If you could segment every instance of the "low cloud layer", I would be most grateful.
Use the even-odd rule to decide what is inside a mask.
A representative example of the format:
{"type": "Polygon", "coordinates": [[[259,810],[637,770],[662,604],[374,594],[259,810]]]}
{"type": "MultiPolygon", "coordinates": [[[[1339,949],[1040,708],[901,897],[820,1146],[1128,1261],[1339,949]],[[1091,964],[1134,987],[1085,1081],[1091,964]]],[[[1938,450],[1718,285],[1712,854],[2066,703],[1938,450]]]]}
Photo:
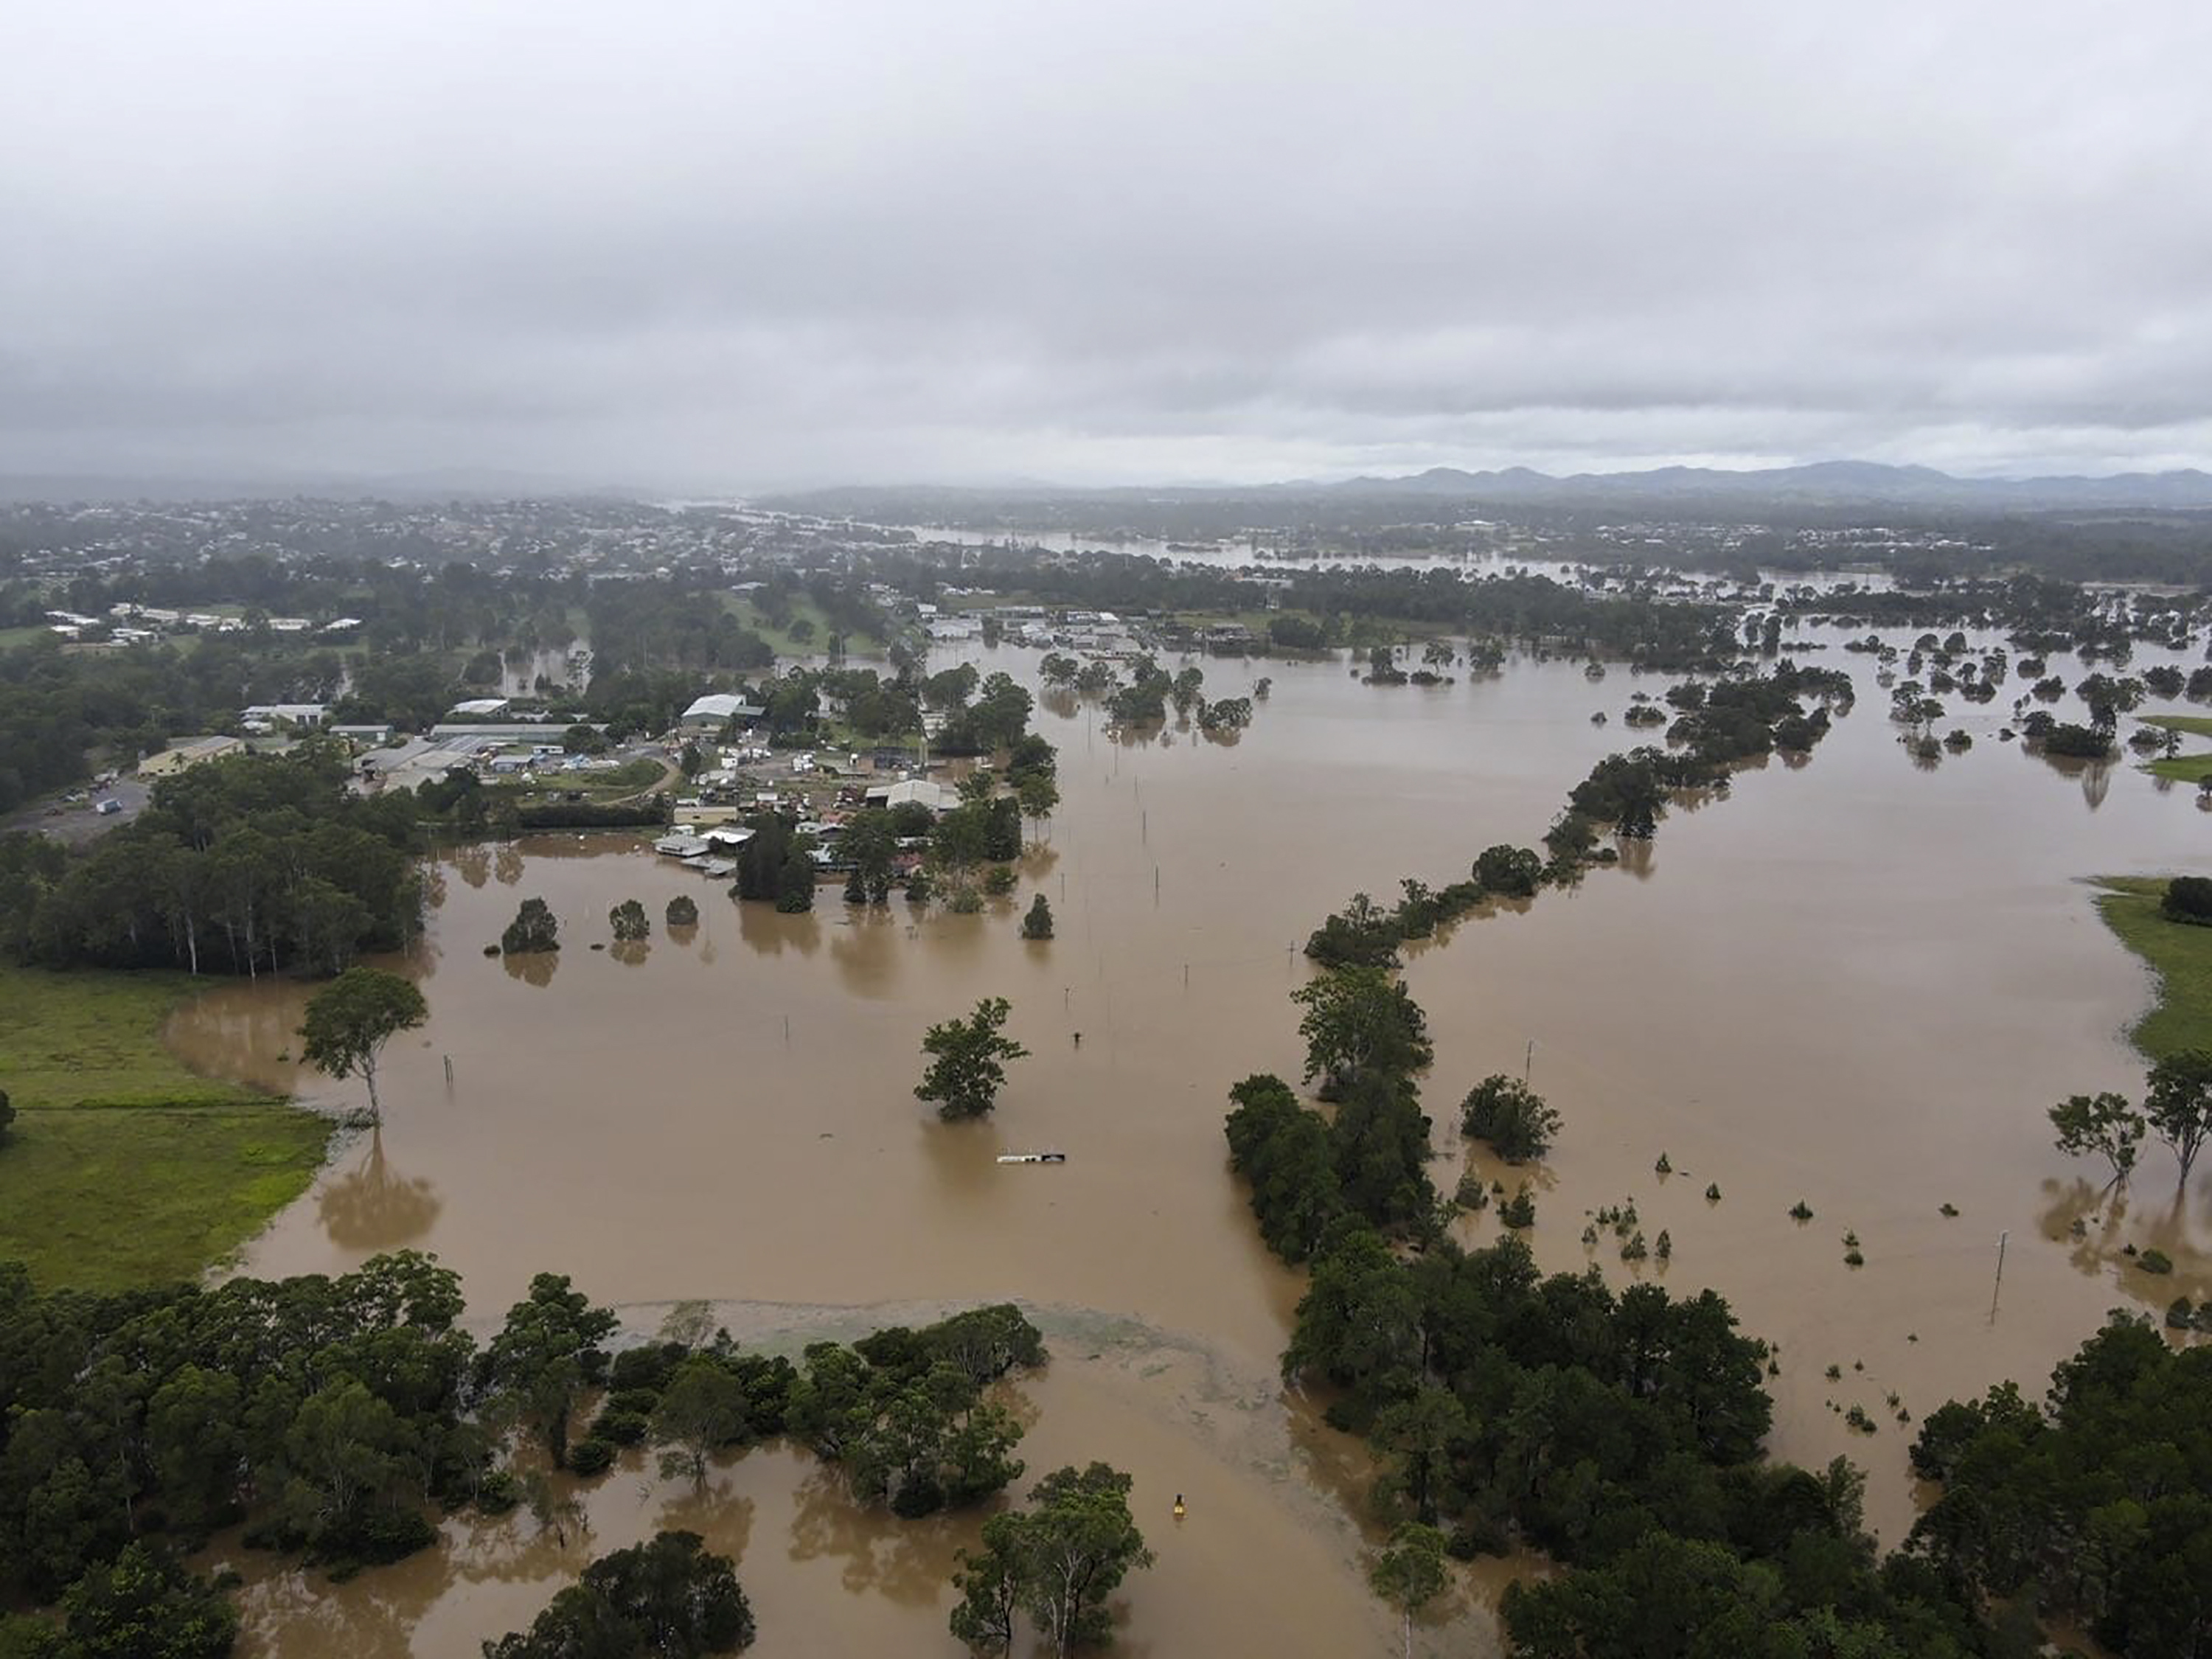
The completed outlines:
{"type": "Polygon", "coordinates": [[[2211,11],[2181,0],[2100,12],[2036,3],[1322,4],[1231,0],[1064,7],[890,0],[810,7],[723,3],[142,3],[30,9],[0,57],[0,471],[386,471],[501,467],[583,482],[738,489],[836,481],[1270,479],[1455,465],[1600,468],[1679,460],[1749,465],[1848,455],[2001,473],[2212,465],[2211,11]]]}

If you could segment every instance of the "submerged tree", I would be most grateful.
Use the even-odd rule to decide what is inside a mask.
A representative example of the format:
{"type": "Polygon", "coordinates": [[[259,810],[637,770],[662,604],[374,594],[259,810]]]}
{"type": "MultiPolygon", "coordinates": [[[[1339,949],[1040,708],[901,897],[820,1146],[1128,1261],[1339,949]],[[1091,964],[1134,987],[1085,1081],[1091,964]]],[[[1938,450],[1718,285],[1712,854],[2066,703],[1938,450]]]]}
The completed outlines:
{"type": "Polygon", "coordinates": [[[981,1000],[970,1017],[930,1026],[922,1043],[924,1052],[934,1058],[915,1091],[917,1099],[937,1102],[940,1117],[948,1121],[989,1113],[1006,1079],[1004,1062],[1028,1057],[1030,1052],[1023,1045],[1000,1034],[1011,1009],[1007,999],[981,1000]]]}
{"type": "Polygon", "coordinates": [[[1007,1651],[1012,1647],[1017,1615],[1026,1615],[1062,1659],[1079,1644],[1103,1644],[1110,1638],[1112,1626],[1105,1600],[1133,1571],[1150,1566],[1154,1559],[1131,1515],[1127,1500],[1133,1477],[1096,1461],[1083,1471],[1064,1467],[1038,1483],[1030,1510],[1002,1513],[984,1522],[981,1553],[962,1552],[953,1584],[963,1593],[950,1616],[952,1634],[977,1651],[1007,1651]]]}
{"type": "Polygon", "coordinates": [[[1507,1163],[1517,1164],[1541,1158],[1550,1147],[1560,1125],[1559,1114],[1520,1080],[1503,1074],[1492,1074],[1468,1093],[1462,1108],[1462,1133],[1485,1141],[1507,1163]]]}
{"type": "Polygon", "coordinates": [[[503,932],[500,950],[506,954],[526,954],[555,951],[558,948],[558,923],[550,907],[542,897],[534,896],[522,900],[517,915],[503,932]]]}
{"type": "Polygon", "coordinates": [[[1047,898],[1041,891],[1036,896],[1021,926],[1022,937],[1030,940],[1050,940],[1054,936],[1054,918],[1047,898]]]}
{"type": "Polygon", "coordinates": [[[619,1322],[613,1313],[597,1308],[563,1276],[541,1273],[532,1279],[526,1299],[512,1306],[504,1325],[478,1362],[478,1384],[511,1400],[521,1420],[542,1438],[556,1468],[566,1466],[570,1413],[579,1395],[604,1378],[608,1358],[601,1345],[619,1322]]]}
{"type": "Polygon", "coordinates": [[[356,966],[319,990],[308,1001],[299,1035],[303,1038],[303,1058],[332,1078],[342,1079],[359,1073],[368,1087],[372,1120],[381,1122],[376,1078],[380,1053],[387,1041],[399,1031],[420,1027],[428,1018],[428,1005],[418,989],[406,978],[380,969],[356,966]]]}
{"type": "Polygon", "coordinates": [[[1309,1045],[1305,1077],[1322,1076],[1331,1089],[1340,1091],[1364,1073],[1403,1075],[1425,1068],[1432,1058],[1423,1012],[1407,992],[1380,967],[1350,965],[1326,973],[1291,994],[1304,1012],[1298,1029],[1309,1045]]]}
{"type": "Polygon", "coordinates": [[[2212,1050],[2196,1048],[2178,1051],[2159,1060],[2150,1071],[2144,1109],[2150,1129],[2175,1154],[2184,1187],[2208,1135],[2212,1133],[2212,1050]]]}
{"type": "Polygon", "coordinates": [[[561,1590],[526,1631],[483,1644],[486,1659],[700,1659],[702,1656],[734,1653],[750,1646],[757,1636],[755,1620],[730,1558],[707,1551],[698,1534],[678,1531],[658,1533],[650,1541],[613,1553],[586,1565],[579,1583],[561,1590]]]}
{"type": "Polygon", "coordinates": [[[1405,1656],[1411,1659],[1413,1616],[1442,1590],[1446,1582],[1445,1536],[1437,1528],[1416,1522],[1402,1523],[1370,1570],[1370,1581],[1376,1592],[1401,1613],[1405,1656]]]}
{"type": "Polygon", "coordinates": [[[615,939],[619,942],[635,942],[647,939],[650,932],[649,920],[641,902],[632,897],[611,908],[609,918],[615,939]]]}
{"type": "Polygon", "coordinates": [[[2076,1094],[2052,1107],[2048,1115],[2057,1132],[2056,1145],[2060,1151],[2076,1156],[2095,1155],[2104,1157],[2111,1166],[2113,1183],[2124,1182],[2135,1165],[2139,1145],[2148,1127],[2143,1117],[2124,1097],[2106,1091],[2093,1097],[2076,1094]]]}

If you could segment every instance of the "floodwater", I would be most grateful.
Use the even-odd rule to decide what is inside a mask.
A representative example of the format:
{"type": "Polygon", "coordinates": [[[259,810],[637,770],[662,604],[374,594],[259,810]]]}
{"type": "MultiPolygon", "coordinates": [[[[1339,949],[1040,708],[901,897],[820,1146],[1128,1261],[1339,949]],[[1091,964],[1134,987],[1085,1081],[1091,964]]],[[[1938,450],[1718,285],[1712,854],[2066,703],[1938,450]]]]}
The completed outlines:
{"type": "MultiPolygon", "coordinates": [[[[1341,664],[1204,662],[1213,696],[1274,684],[1240,741],[1112,742],[1083,708],[1040,708],[1061,754],[1062,803],[1015,896],[976,916],[849,914],[830,887],[811,916],[776,916],[617,837],[550,837],[442,856],[428,934],[413,957],[433,1018],[385,1056],[382,1133],[356,1140],[246,1255],[258,1274],[340,1271],[380,1249],[428,1249],[465,1274],[474,1319],[493,1324],[538,1270],[562,1272],[643,1331],[678,1297],[727,1301],[741,1336],[895,1304],[1031,1304],[1060,1358],[1021,1388],[1038,1420],[1024,1451],[1032,1474],[1097,1456],[1137,1473],[1139,1515],[1162,1560],[1124,1590],[1127,1651],[1392,1651],[1396,1632],[1364,1589],[1363,1460],[1273,1381],[1300,1282],[1260,1248],[1220,1136],[1227,1086],[1251,1071],[1297,1072],[1296,944],[1356,889],[1390,897],[1401,875],[1449,880],[1492,842],[1534,842],[1594,760],[1637,740],[1619,714],[1664,679],[1529,659],[1443,689],[1364,687],[1341,664]],[[923,1028],[993,994],[1012,999],[1011,1033],[1030,1047],[989,1122],[947,1127],[912,1096],[923,1028]],[[528,895],[560,916],[564,949],[526,966],[481,954],[528,895]],[[643,951],[606,951],[608,908],[635,896],[656,921],[643,951]],[[1038,890],[1052,901],[1059,937],[1024,943],[1016,921],[1038,890]],[[702,901],[696,930],[659,925],[675,893],[702,901]],[[999,1152],[1063,1149],[1064,1166],[998,1166],[999,1152]]],[[[1854,673],[1861,701],[1808,763],[1747,770],[1726,798],[1674,812],[1625,865],[1413,951],[1407,980],[1432,1023],[1437,1185],[1449,1191],[1469,1156],[1453,1130],[1457,1098],[1484,1074],[1523,1067],[1566,1120],[1558,1146],[1533,1178],[1542,1263],[1717,1290],[1781,1352],[1774,1451],[1812,1464],[1846,1454],[1869,1471],[1869,1516],[1892,1542],[1910,1525],[1909,1426],[1895,1421],[2014,1376],[2032,1393],[2106,1314],[2212,1289],[2203,1176],[2184,1207],[2164,1152],[2150,1149],[2123,1205],[2051,1146],[2045,1109],[2063,1093],[2141,1087],[2123,1029],[2148,1001],[2149,976],[2100,924],[2080,876],[2193,867],[2212,817],[2127,763],[2070,773],[1996,738],[2007,704],[1953,706],[1977,746],[1926,768],[1899,746],[1870,659],[1832,650],[1808,658],[1854,673]],[[1670,1234],[1672,1261],[1625,1267],[1609,1232],[1585,1249],[1587,1212],[1633,1197],[1646,1235],[1670,1234]],[[2153,1280],[2123,1250],[2156,1243],[2178,1271],[2153,1280]],[[1843,1423],[1856,1403],[1879,1425],[1869,1437],[1843,1423]]],[[[957,1652],[945,1629],[951,1553],[973,1522],[912,1524],[856,1513],[795,1453],[758,1449],[725,1466],[707,1503],[626,1468],[589,1492],[595,1553],[682,1519],[739,1554],[766,1635],[826,1650],[957,1652]]],[[[289,1573],[256,1578],[245,1597],[254,1651],[459,1652],[526,1620],[581,1563],[520,1522],[449,1524],[441,1550],[335,1588],[289,1573]]],[[[199,1067],[283,1085],[297,991],[238,985],[180,1014],[172,1040],[199,1067]]],[[[1488,1606],[1504,1574],[1462,1572],[1460,1596],[1424,1634],[1437,1650],[1491,1651],[1488,1606]]],[[[309,1078],[309,1098],[355,1104],[359,1087],[309,1078]]],[[[976,659],[1027,674],[1036,655],[1005,647],[976,659]]],[[[1489,1212],[1460,1224],[1470,1240],[1496,1237],[1489,1212]]]]}

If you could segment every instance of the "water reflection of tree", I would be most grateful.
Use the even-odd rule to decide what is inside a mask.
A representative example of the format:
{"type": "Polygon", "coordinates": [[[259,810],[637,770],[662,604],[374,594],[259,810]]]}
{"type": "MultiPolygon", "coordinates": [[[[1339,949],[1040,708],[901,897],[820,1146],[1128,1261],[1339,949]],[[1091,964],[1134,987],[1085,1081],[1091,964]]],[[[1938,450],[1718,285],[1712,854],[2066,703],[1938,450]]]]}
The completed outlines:
{"type": "Polygon", "coordinates": [[[826,1556],[842,1559],[842,1584],[849,1594],[876,1593],[901,1606],[933,1606],[955,1566],[955,1549],[973,1540],[973,1528],[946,1516],[903,1522],[885,1511],[863,1509],[854,1502],[842,1478],[830,1469],[817,1469],[799,1485],[789,1549],[791,1559],[799,1563],[826,1556]]]}
{"type": "Polygon", "coordinates": [[[617,962],[630,967],[641,965],[647,960],[650,951],[650,941],[642,939],[627,939],[614,941],[609,947],[609,953],[617,962]]]}
{"type": "Polygon", "coordinates": [[[680,947],[688,948],[698,939],[701,930],[696,923],[689,925],[675,924],[668,925],[665,929],[666,937],[675,945],[680,947]]]}
{"type": "Polygon", "coordinates": [[[2046,1180],[2042,1188],[2049,1202],[2040,1220],[2045,1235],[2066,1246],[2072,1266],[2085,1273],[2102,1278],[2116,1268],[2122,1289],[2160,1308],[2183,1293],[2199,1298],[2212,1291],[2212,1262],[2193,1237],[2188,1224],[2185,1195],[2177,1186],[2170,1202],[2142,1200],[2127,1188],[2097,1184],[2080,1177],[2070,1182],[2046,1180]],[[2130,1244],[2138,1251],[2156,1248],[2174,1263],[2172,1274],[2148,1274],[2136,1266],[2138,1258],[2126,1253],[2130,1244]]]}
{"type": "Polygon", "coordinates": [[[1648,836],[1626,836],[1618,838],[1619,867],[1640,880],[1648,880],[1656,870],[1655,838],[1648,836]]]}
{"type": "Polygon", "coordinates": [[[477,1520],[465,1537],[450,1547],[453,1577],[465,1583],[549,1582],[576,1576],[592,1556],[594,1534],[585,1515],[573,1516],[565,1525],[565,1540],[555,1528],[540,1526],[526,1507],[520,1507],[496,1520],[477,1520]]]}
{"type": "Polygon", "coordinates": [[[495,880],[502,885],[514,885],[519,881],[523,872],[525,860],[520,849],[514,842],[503,842],[499,844],[493,859],[493,869],[495,880]]]}
{"type": "Polygon", "coordinates": [[[389,1166],[381,1144],[380,1129],[373,1128],[362,1159],[353,1170],[325,1185],[318,1198],[318,1212],[325,1231],[333,1242],[346,1248],[383,1249],[397,1248],[428,1232],[442,1208],[442,1200],[427,1179],[398,1176],[389,1166]]]}
{"type": "Polygon", "coordinates": [[[482,889],[490,876],[491,856],[487,848],[481,842],[471,842],[458,848],[453,854],[453,864],[465,883],[472,889],[482,889]]]}
{"type": "Polygon", "coordinates": [[[756,952],[767,956],[780,955],[788,949],[810,957],[819,949],[823,939],[820,924],[811,912],[793,915],[779,913],[764,902],[738,902],[732,906],[738,912],[741,939],[756,952]]]}
{"type": "Polygon", "coordinates": [[[560,953],[556,951],[505,953],[501,963],[509,976],[541,989],[549,984],[558,967],[560,953]]]}
{"type": "Polygon", "coordinates": [[[727,1481],[714,1481],[702,1490],[685,1479],[665,1496],[655,1523],[656,1530],[679,1530],[695,1532],[708,1539],[713,1550],[744,1560],[755,1518],[755,1503],[751,1498],[734,1495],[727,1481]]]}
{"type": "Polygon", "coordinates": [[[833,931],[830,942],[830,958],[846,990],[856,995],[877,1000],[891,995],[904,956],[898,945],[906,925],[888,909],[865,907],[851,910],[849,926],[833,931]]]}
{"type": "Polygon", "coordinates": [[[422,1618],[451,1589],[454,1577],[450,1551],[442,1543],[391,1565],[372,1568],[339,1585],[305,1569],[289,1570],[252,1585],[240,1597],[248,1642],[259,1636],[267,1652],[345,1655],[360,1659],[404,1659],[416,1651],[413,1636],[422,1618]]]}

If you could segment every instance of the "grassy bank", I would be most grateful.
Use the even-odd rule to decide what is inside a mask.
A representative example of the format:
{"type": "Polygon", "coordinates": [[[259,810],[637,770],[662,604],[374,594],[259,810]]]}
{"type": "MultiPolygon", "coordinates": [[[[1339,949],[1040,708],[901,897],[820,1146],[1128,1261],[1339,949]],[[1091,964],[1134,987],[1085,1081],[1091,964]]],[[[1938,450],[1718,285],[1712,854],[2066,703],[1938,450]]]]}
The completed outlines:
{"type": "MultiPolygon", "coordinates": [[[[2200,750],[2166,757],[2161,757],[2145,763],[2143,769],[2160,777],[2193,786],[2212,771],[2212,751],[2200,750]]],[[[2197,737],[2212,737],[2212,717],[2189,715],[2160,715],[2145,717],[2146,725],[2197,737]]]]}
{"type": "Polygon", "coordinates": [[[2143,1054],[2153,1060],[2185,1048],[2212,1048],[2212,928],[2168,921],[2159,908],[2166,883],[2159,878],[2105,878],[2095,883],[2103,890],[2096,902],[2100,915],[2121,941],[2150,964],[2160,983],[2155,1006],[2130,1030],[2130,1038],[2143,1054]]]}
{"type": "Polygon", "coordinates": [[[0,965],[0,1081],[19,1113],[10,1140],[0,1151],[0,1260],[24,1261],[40,1284],[108,1290],[194,1276],[233,1250],[307,1188],[325,1155],[330,1124],[276,1097],[195,1076],[160,1042],[161,1027],[176,1005],[204,985],[177,974],[58,974],[0,965]]]}

